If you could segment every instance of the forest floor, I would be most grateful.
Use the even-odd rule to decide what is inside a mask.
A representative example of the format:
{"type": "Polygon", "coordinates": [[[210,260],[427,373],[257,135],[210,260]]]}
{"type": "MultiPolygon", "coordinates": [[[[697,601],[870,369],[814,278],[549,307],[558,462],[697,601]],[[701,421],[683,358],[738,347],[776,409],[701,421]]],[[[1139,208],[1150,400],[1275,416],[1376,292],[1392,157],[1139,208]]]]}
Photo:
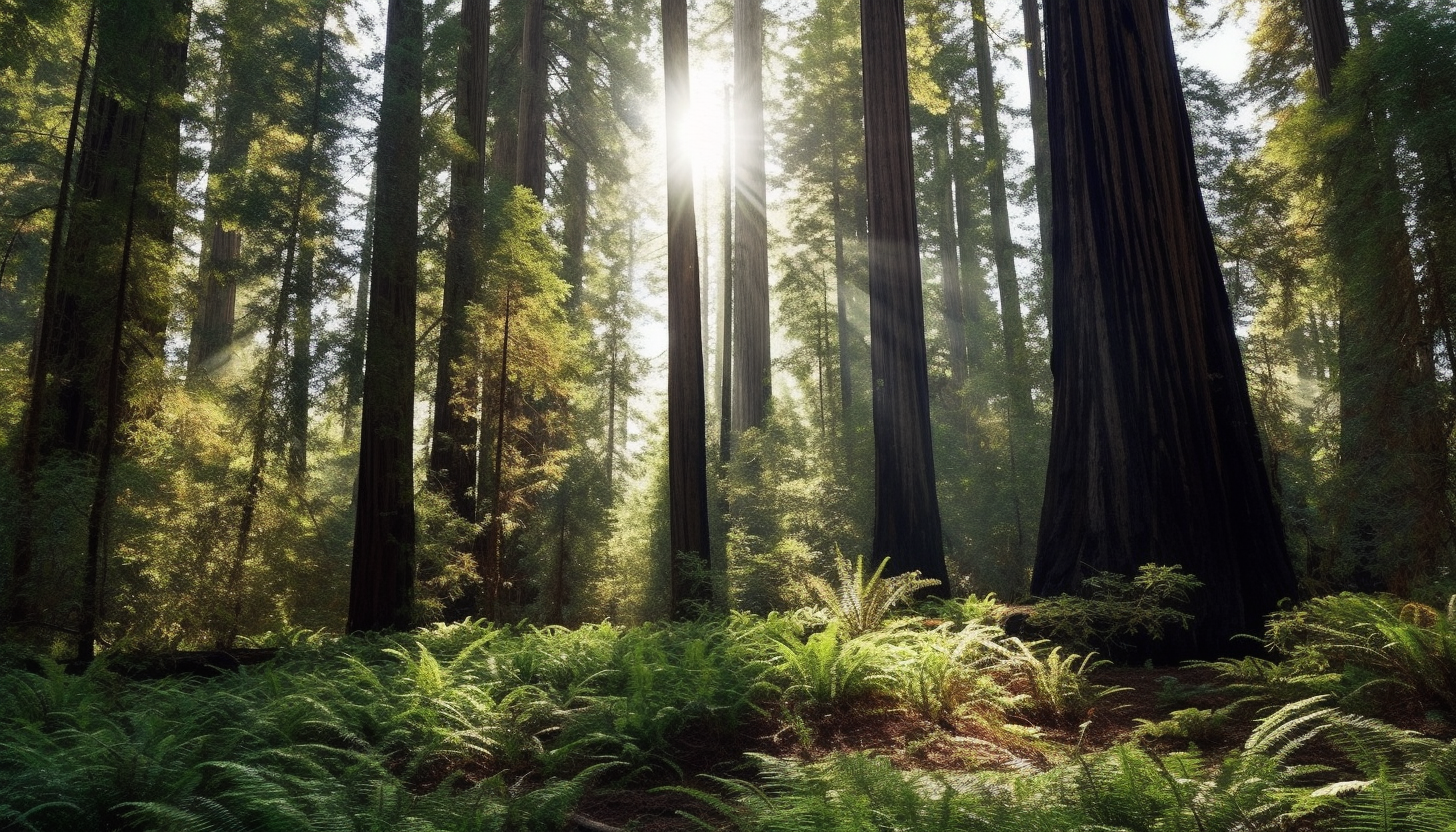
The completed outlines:
{"type": "Polygon", "coordinates": [[[811,609],[761,615],[737,612],[684,622],[537,627],[476,622],[342,638],[314,634],[253,641],[251,649],[174,654],[108,654],[92,664],[63,664],[16,646],[0,653],[0,827],[44,832],[110,828],[217,830],[248,828],[355,828],[485,832],[736,830],[742,832],[861,829],[1057,831],[1088,828],[1200,832],[1266,830],[1456,829],[1456,615],[1386,597],[1343,595],[1316,599],[1272,618],[1263,645],[1273,655],[1158,667],[1101,663],[1076,636],[1055,643],[1006,634],[1001,609],[976,598],[957,603],[962,619],[916,614],[865,624],[811,609]]]}
{"type": "MultiPolygon", "coordinates": [[[[1211,764],[1241,747],[1258,722],[1258,709],[1235,710],[1235,716],[1200,730],[1195,738],[1150,736],[1138,728],[1168,720],[1176,710],[1191,708],[1218,711],[1234,704],[1239,697],[1212,667],[1103,666],[1088,674],[1092,683],[1118,689],[1096,702],[1081,721],[1020,719],[1010,724],[1026,731],[1022,743],[1008,743],[1008,731],[970,718],[925,720],[889,696],[875,696],[813,714],[803,720],[785,720],[782,714],[762,714],[735,737],[681,738],[682,773],[626,788],[618,786],[588,791],[574,819],[583,832],[629,829],[638,832],[686,832],[705,828],[732,829],[736,825],[700,798],[674,787],[684,782],[694,791],[717,795],[719,778],[751,780],[755,768],[744,755],[759,754],[805,762],[821,761],[835,754],[863,752],[884,756],[902,770],[948,775],[979,771],[1039,772],[1065,761],[1071,752],[1099,752],[1133,740],[1161,755],[1197,747],[1211,764]]],[[[1393,698],[1381,718],[1397,727],[1439,740],[1456,740],[1456,726],[1407,698],[1393,698]]],[[[1337,749],[1316,738],[1290,761],[1329,766],[1348,780],[1359,774],[1337,749]]]]}

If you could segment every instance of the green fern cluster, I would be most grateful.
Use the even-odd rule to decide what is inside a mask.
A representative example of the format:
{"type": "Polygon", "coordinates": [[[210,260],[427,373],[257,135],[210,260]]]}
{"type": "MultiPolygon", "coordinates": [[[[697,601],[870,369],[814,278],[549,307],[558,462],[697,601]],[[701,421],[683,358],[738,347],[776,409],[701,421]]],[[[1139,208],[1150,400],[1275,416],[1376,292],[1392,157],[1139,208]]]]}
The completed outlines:
{"type": "Polygon", "coordinates": [[[856,558],[853,567],[841,554],[835,560],[838,586],[834,586],[818,575],[809,574],[803,577],[812,594],[828,607],[833,618],[841,623],[846,635],[852,638],[877,629],[896,605],[912,597],[917,591],[939,585],[939,580],[921,578],[919,572],[903,573],[886,578],[882,576],[889,563],[889,558],[884,559],[869,577],[865,578],[865,565],[862,557],[856,558]]]}
{"type": "Polygon", "coordinates": [[[1260,832],[1304,828],[1349,832],[1376,830],[1427,832],[1451,829],[1456,817],[1451,766],[1456,762],[1456,746],[1420,739],[1378,722],[1344,715],[1318,698],[1290,704],[1264,718],[1241,749],[1216,762],[1192,753],[1159,755],[1130,742],[1099,753],[1077,755],[1063,765],[1035,774],[977,773],[955,774],[900,771],[885,758],[864,754],[835,755],[816,763],[802,764],[759,756],[757,783],[717,779],[714,793],[685,789],[744,832],[805,832],[849,830],[914,830],[918,832],[971,832],[1097,830],[1128,832],[1260,832]],[[1294,754],[1320,736],[1353,750],[1369,780],[1342,781],[1324,766],[1294,763],[1294,754]]]}
{"type": "Polygon", "coordinates": [[[1456,714],[1456,623],[1448,612],[1386,596],[1344,593],[1315,599],[1271,618],[1267,644],[1289,658],[1285,663],[1291,672],[1312,675],[1331,673],[1340,675],[1347,702],[1357,702],[1363,692],[1412,696],[1428,707],[1439,707],[1456,714]]]}

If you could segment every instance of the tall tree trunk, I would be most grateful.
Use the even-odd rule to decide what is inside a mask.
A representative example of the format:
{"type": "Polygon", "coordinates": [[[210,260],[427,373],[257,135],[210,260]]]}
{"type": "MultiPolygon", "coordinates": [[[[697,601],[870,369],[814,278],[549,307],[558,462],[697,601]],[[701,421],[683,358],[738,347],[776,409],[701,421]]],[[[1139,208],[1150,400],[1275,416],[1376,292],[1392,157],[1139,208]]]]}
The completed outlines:
{"type": "Polygon", "coordinates": [[[138,203],[138,194],[143,178],[149,120],[156,92],[148,96],[141,113],[123,236],[123,245],[114,296],[111,325],[109,357],[104,375],[105,395],[105,412],[98,444],[96,479],[88,516],[86,557],[83,568],[81,607],[78,623],[77,659],[84,662],[94,660],[100,610],[99,577],[105,552],[102,544],[104,527],[109,511],[112,470],[124,394],[122,366],[123,358],[122,343],[127,321],[128,291],[138,203]]]}
{"type": "Polygon", "coordinates": [[[565,308],[573,318],[580,309],[586,270],[585,246],[590,210],[590,189],[587,156],[584,148],[573,146],[567,151],[564,174],[565,186],[567,190],[563,231],[564,253],[562,274],[569,287],[565,308]]]}
{"type": "MultiPolygon", "coordinates": [[[[833,226],[836,285],[836,320],[839,368],[839,390],[841,421],[847,426],[852,400],[852,375],[850,345],[853,335],[850,327],[848,307],[849,297],[848,268],[845,249],[845,210],[842,197],[843,177],[837,147],[833,159],[833,179],[831,183],[831,209],[833,226]]],[[[846,435],[845,441],[846,453],[851,445],[846,435]]]]}
{"type": "Polygon", "coordinates": [[[240,78],[234,58],[240,39],[255,36],[250,27],[258,22],[242,2],[224,3],[224,42],[222,48],[222,92],[216,105],[219,127],[212,147],[203,217],[203,250],[199,259],[199,286],[198,307],[192,323],[188,357],[188,383],[194,385],[202,382],[219,363],[217,356],[230,347],[234,336],[236,309],[236,266],[241,256],[242,232],[223,221],[223,182],[246,161],[249,144],[245,131],[253,116],[250,98],[242,94],[243,87],[254,80],[240,78]]]}
{"type": "Polygon", "coordinates": [[[31,357],[29,393],[21,427],[21,441],[16,467],[19,490],[19,515],[14,544],[9,595],[6,599],[4,623],[15,625],[28,621],[31,615],[29,580],[34,560],[34,541],[36,496],[35,489],[40,461],[42,417],[47,405],[47,393],[54,336],[56,295],[60,273],[63,239],[72,187],[72,174],[81,110],[90,68],[90,61],[98,9],[93,1],[88,14],[71,110],[56,207],[54,213],[37,335],[31,357]]]}
{"type": "Polygon", "coordinates": [[[1032,592],[1042,596],[1079,591],[1083,580],[1103,571],[1129,575],[1147,561],[1181,565],[1204,583],[1191,600],[1192,629],[1167,635],[1157,651],[1166,658],[1223,656],[1241,648],[1228,640],[1238,633],[1262,633],[1264,616],[1297,590],[1257,433],[1227,294],[1197,180],[1191,137],[1165,0],[1109,0],[1101,3],[1057,3],[1048,5],[1049,120],[1053,164],[1055,276],[1052,325],[1054,396],[1051,448],[1032,592]]]}
{"type": "Polygon", "coordinates": [[[1006,154],[999,124],[999,101],[995,84],[985,5],[985,0],[972,0],[973,24],[982,127],[986,164],[986,180],[989,193],[993,249],[1001,309],[1003,350],[1007,372],[1008,395],[1012,416],[1011,443],[1018,443],[1027,430],[1032,411],[1020,291],[1015,265],[1015,250],[1010,228],[1008,201],[1004,170],[1006,154]]]}
{"type": "Polygon", "coordinates": [[[359,407],[362,399],[364,360],[367,338],[368,303],[373,259],[373,240],[375,220],[376,176],[371,174],[370,185],[365,205],[365,217],[359,255],[360,265],[345,365],[345,406],[343,416],[343,438],[346,445],[353,440],[359,407]]]}
{"type": "Polygon", "coordinates": [[[408,628],[412,621],[415,527],[413,495],[413,430],[418,222],[423,40],[423,0],[389,0],[376,167],[378,187],[361,430],[358,493],[347,631],[408,628]]]}
{"type": "Polygon", "coordinates": [[[954,177],[950,168],[947,145],[949,140],[949,123],[947,123],[947,135],[935,136],[934,158],[935,174],[941,198],[938,228],[938,244],[941,269],[942,310],[953,385],[958,392],[967,380],[965,319],[961,289],[959,255],[955,221],[954,177]]]}
{"type": "Polygon", "coordinates": [[[951,121],[951,167],[954,178],[955,216],[963,314],[966,322],[966,350],[968,375],[978,373],[984,369],[988,335],[986,324],[989,303],[987,277],[982,267],[980,253],[984,238],[984,231],[976,205],[972,201],[973,189],[971,182],[980,178],[978,174],[979,161],[963,142],[961,114],[953,114],[951,121]]]}
{"type": "Polygon", "coordinates": [[[478,518],[476,494],[479,424],[472,406],[479,396],[477,371],[463,368],[472,340],[466,318],[468,306],[478,301],[483,278],[482,270],[488,96],[489,16],[488,0],[464,0],[459,20],[466,34],[457,61],[455,133],[470,150],[452,160],[445,279],[433,412],[433,430],[429,465],[430,483],[445,496],[455,514],[473,524],[478,518]]]}
{"type": "Polygon", "coordinates": [[[502,336],[495,401],[496,426],[492,437],[493,447],[493,463],[491,469],[490,517],[486,528],[483,546],[483,562],[476,565],[483,579],[484,589],[482,611],[487,620],[499,620],[501,616],[501,593],[504,577],[502,549],[504,538],[503,516],[504,510],[503,464],[510,388],[509,381],[509,366],[513,312],[510,285],[506,285],[503,306],[502,336]]]}
{"type": "Polygon", "coordinates": [[[889,558],[888,575],[919,570],[925,577],[947,582],[933,460],[916,212],[903,0],[861,0],[863,77],[868,204],[870,325],[875,455],[875,516],[872,554],[875,562],[889,558]]]}
{"type": "Polygon", "coordinates": [[[527,0],[499,0],[493,14],[494,36],[491,44],[490,105],[490,160],[488,174],[492,179],[511,184],[517,183],[518,149],[520,145],[519,117],[522,94],[522,57],[520,52],[524,37],[523,29],[527,0]]]}
{"type": "Polygon", "coordinates": [[[992,244],[1000,303],[1003,356],[1005,364],[1008,475],[1011,480],[1017,549],[1023,552],[1028,545],[1025,520],[1030,496],[1021,485],[1032,482],[1022,467],[1026,464],[1028,441],[1034,418],[1021,296],[1015,263],[1015,246],[1011,235],[1005,173],[1006,150],[999,124],[999,101],[994,78],[994,62],[990,47],[985,0],[972,0],[974,38],[992,235],[992,244]]]}
{"type": "MultiPolygon", "coordinates": [[[[1303,8],[1311,35],[1318,87],[1335,118],[1347,118],[1326,153],[1329,205],[1325,237],[1339,275],[1340,340],[1339,351],[1341,505],[1337,516],[1342,548],[1354,557],[1355,581],[1363,588],[1405,593],[1448,561],[1452,522],[1448,491],[1447,430],[1443,422],[1432,342],[1423,316],[1394,150],[1380,138],[1382,114],[1361,98],[1363,91],[1333,88],[1333,79],[1350,46],[1342,5],[1336,0],[1304,0],[1303,8]]],[[[1360,26],[1362,42],[1372,37],[1367,25],[1360,26]]]]}
{"type": "Polygon", "coordinates": [[[662,14],[666,113],[668,128],[667,157],[668,219],[668,442],[670,502],[670,562],[671,608],[674,618],[690,615],[694,605],[711,601],[706,463],[706,422],[696,223],[694,217],[692,155],[681,116],[691,111],[688,62],[687,0],[662,0],[662,14]]]}
{"type": "Polygon", "coordinates": [[[538,200],[544,200],[546,180],[546,127],[547,65],[544,26],[544,0],[526,0],[523,27],[520,95],[518,120],[519,138],[516,161],[515,182],[531,190],[538,200]]]}
{"type": "MultiPolygon", "coordinates": [[[[565,304],[569,320],[576,320],[580,311],[587,266],[585,255],[591,204],[590,169],[590,146],[582,133],[575,133],[569,136],[563,175],[565,212],[563,227],[564,256],[562,274],[571,290],[565,304]]],[[[568,59],[567,86],[569,96],[586,100],[594,93],[592,66],[588,59],[589,41],[588,20],[583,16],[577,16],[571,21],[569,39],[576,53],[568,59]]]]}
{"type": "Polygon", "coordinates": [[[41,455],[53,450],[87,453],[105,395],[106,346],[103,328],[91,322],[107,319],[109,299],[117,266],[115,251],[122,249],[122,219],[129,211],[126,197],[133,159],[144,126],[151,138],[134,230],[152,244],[139,249],[132,269],[129,314],[138,332],[125,341],[121,383],[142,364],[161,361],[168,310],[167,278],[176,214],[167,195],[175,189],[180,149],[181,98],[186,76],[186,27],[175,24],[191,20],[188,0],[137,0],[127,3],[105,0],[98,5],[95,74],[80,149],[71,217],[64,243],[55,297],[54,328],[49,363],[56,376],[57,424],[43,432],[41,455]],[[154,100],[146,121],[137,109],[143,100],[154,100]]]}
{"type": "Polygon", "coordinates": [[[1051,244],[1052,200],[1050,162],[1050,148],[1047,123],[1046,78],[1038,0],[1022,0],[1023,17],[1027,47],[1027,64],[1034,157],[1034,179],[1038,210],[1042,268],[1041,301],[1044,310],[1049,308],[1052,276],[1051,244]]]}
{"type": "Polygon", "coordinates": [[[734,192],[733,137],[736,131],[731,128],[734,96],[732,85],[725,86],[722,174],[723,180],[722,223],[723,227],[722,254],[724,266],[721,277],[720,325],[717,375],[719,383],[720,443],[720,462],[728,462],[731,453],[733,383],[733,320],[734,312],[733,293],[734,271],[733,259],[734,245],[734,192]]]}
{"type": "Polygon", "coordinates": [[[735,434],[763,424],[771,391],[768,260],[762,81],[764,40],[762,0],[735,0],[734,11],[735,176],[734,285],[733,357],[735,362],[732,425],[735,434]]]}
{"type": "Polygon", "coordinates": [[[616,433],[616,413],[619,366],[619,340],[614,336],[609,335],[608,367],[607,416],[607,442],[605,458],[605,476],[609,499],[614,502],[615,490],[614,473],[617,450],[616,433]]]}
{"type": "Polygon", "coordinates": [[[297,277],[297,284],[293,306],[292,342],[289,369],[288,394],[288,460],[287,471],[290,484],[296,492],[301,492],[306,483],[308,470],[308,442],[311,392],[310,388],[313,370],[312,341],[312,314],[315,297],[315,246],[313,240],[304,240],[297,277]]]}

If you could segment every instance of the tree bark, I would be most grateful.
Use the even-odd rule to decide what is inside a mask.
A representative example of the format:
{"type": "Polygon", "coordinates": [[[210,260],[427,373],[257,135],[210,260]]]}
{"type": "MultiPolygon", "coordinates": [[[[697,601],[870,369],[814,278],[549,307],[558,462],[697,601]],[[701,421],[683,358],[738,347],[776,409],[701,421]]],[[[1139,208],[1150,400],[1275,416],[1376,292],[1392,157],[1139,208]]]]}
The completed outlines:
{"type": "Polygon", "coordinates": [[[378,187],[361,430],[358,493],[347,631],[407,628],[412,622],[414,571],[413,430],[418,222],[423,40],[423,0],[389,0],[376,167],[378,187]]]}
{"type": "Polygon", "coordinates": [[[54,331],[49,362],[56,376],[57,424],[43,433],[41,456],[53,450],[88,453],[105,397],[106,333],[110,298],[118,265],[114,252],[123,247],[122,218],[129,214],[128,183],[141,132],[147,130],[151,144],[141,174],[147,181],[139,193],[134,232],[154,244],[141,247],[133,264],[128,314],[137,332],[125,341],[121,384],[143,363],[160,361],[168,316],[167,263],[175,227],[175,213],[166,195],[175,189],[180,149],[181,95],[185,86],[187,44],[184,28],[174,26],[180,17],[190,21],[190,4],[184,0],[142,0],[126,3],[104,0],[98,5],[95,72],[76,175],[73,211],[65,240],[55,298],[54,331]],[[143,100],[153,100],[147,119],[140,118],[139,107],[143,100]]]}
{"type": "Polygon", "coordinates": [[[861,0],[863,78],[866,149],[871,357],[875,451],[875,513],[872,560],[889,559],[887,575],[915,571],[944,583],[947,579],[933,461],[909,105],[904,5],[902,0],[861,0]]]}
{"type": "Polygon", "coordinates": [[[357,419],[357,411],[362,399],[364,360],[367,338],[368,303],[372,270],[372,252],[375,220],[376,176],[372,174],[365,205],[365,218],[359,254],[360,264],[358,281],[355,294],[354,313],[350,328],[350,335],[345,360],[345,403],[342,434],[346,444],[352,442],[357,419]]]}
{"type": "Polygon", "coordinates": [[[948,148],[949,128],[946,135],[935,136],[934,158],[935,174],[941,199],[938,227],[938,244],[941,269],[942,311],[953,386],[958,392],[967,380],[965,317],[961,289],[959,255],[955,221],[954,177],[950,168],[948,148]]]}
{"type": "Polygon", "coordinates": [[[690,615],[694,606],[711,601],[706,463],[706,423],[696,223],[694,215],[692,157],[681,116],[691,111],[689,82],[687,8],[685,0],[663,0],[662,11],[666,115],[668,127],[667,156],[668,215],[668,446],[669,450],[671,611],[675,619],[690,615]]]}
{"type": "Polygon", "coordinates": [[[732,427],[735,434],[763,424],[771,392],[768,255],[762,83],[763,19],[762,0],[734,0],[734,153],[736,170],[734,212],[734,290],[733,323],[734,391],[732,399],[732,427]]]}
{"type": "Polygon", "coordinates": [[[240,39],[255,36],[251,28],[258,21],[239,1],[224,4],[224,42],[222,46],[222,93],[217,104],[219,128],[212,147],[203,217],[204,245],[199,262],[199,284],[198,308],[193,320],[188,356],[188,383],[196,385],[218,366],[217,356],[230,347],[233,339],[236,313],[236,265],[241,256],[242,232],[223,220],[223,182],[246,161],[249,141],[245,131],[253,115],[250,97],[242,94],[243,86],[252,80],[239,78],[243,70],[236,66],[234,57],[240,39]]]}
{"type": "Polygon", "coordinates": [[[1014,446],[1024,438],[1032,412],[1024,326],[1019,285],[1015,264],[1015,248],[1010,229],[1008,201],[1004,170],[1006,153],[999,125],[999,99],[996,91],[984,0],[972,0],[975,49],[992,231],[992,242],[1001,310],[1003,351],[1007,369],[1007,392],[1012,421],[1010,442],[1014,446]]]}
{"type": "Polygon", "coordinates": [[[63,239],[72,187],[72,173],[82,105],[88,77],[98,8],[93,3],[88,14],[71,110],[57,202],[54,213],[37,335],[32,354],[29,393],[21,427],[21,441],[16,467],[19,490],[19,520],[16,531],[4,622],[13,625],[28,621],[32,614],[28,586],[34,559],[35,489],[40,461],[42,415],[46,408],[55,325],[55,302],[60,273],[63,239]]]}
{"type": "Polygon", "coordinates": [[[1023,17],[1027,47],[1027,64],[1034,157],[1034,179],[1038,210],[1042,275],[1040,299],[1044,309],[1049,309],[1052,273],[1051,246],[1052,201],[1049,142],[1047,120],[1046,82],[1041,23],[1038,0],[1022,0],[1023,17]]]}
{"type": "Polygon", "coordinates": [[[136,226],[138,194],[143,178],[149,120],[156,91],[146,99],[141,115],[123,237],[123,243],[112,312],[109,357],[105,374],[105,412],[98,444],[98,460],[94,490],[88,515],[86,559],[84,563],[81,608],[78,624],[77,660],[89,662],[94,659],[100,610],[99,579],[104,552],[102,543],[104,526],[109,512],[111,478],[124,392],[122,387],[123,337],[126,328],[129,281],[136,226]]]}
{"type": "Polygon", "coordinates": [[[1191,601],[1192,630],[1166,635],[1158,651],[1161,658],[1216,657],[1241,649],[1228,640],[1238,633],[1262,633],[1264,616],[1298,592],[1258,438],[1229,303],[1197,180],[1191,135],[1164,0],[1110,0],[1100,3],[1054,3],[1048,7],[1049,122],[1053,165],[1055,278],[1052,321],[1054,396],[1051,448],[1032,592],[1040,596],[1079,591],[1083,579],[1103,571],[1130,575],[1146,561],[1180,565],[1204,582],[1191,601]]]}
{"type": "Polygon", "coordinates": [[[520,93],[518,120],[519,138],[516,160],[516,183],[529,189],[540,200],[544,200],[546,181],[546,126],[547,66],[544,27],[544,0],[526,0],[523,24],[520,93]]]}
{"type": "Polygon", "coordinates": [[[988,342],[986,322],[989,305],[986,276],[982,267],[980,253],[984,232],[978,212],[971,201],[973,173],[974,154],[962,143],[961,116],[954,112],[951,119],[951,168],[954,179],[955,221],[961,284],[962,309],[966,325],[966,352],[968,376],[983,370],[988,342]]]}
{"type": "Polygon", "coordinates": [[[433,437],[429,463],[430,481],[446,498],[455,514],[471,524],[479,518],[475,488],[477,478],[479,423],[472,405],[479,397],[477,371],[462,368],[472,344],[466,317],[468,306],[478,301],[483,278],[482,270],[488,97],[489,11],[487,0],[464,0],[459,20],[466,34],[457,61],[455,130],[470,152],[452,159],[445,280],[433,412],[433,437]]]}

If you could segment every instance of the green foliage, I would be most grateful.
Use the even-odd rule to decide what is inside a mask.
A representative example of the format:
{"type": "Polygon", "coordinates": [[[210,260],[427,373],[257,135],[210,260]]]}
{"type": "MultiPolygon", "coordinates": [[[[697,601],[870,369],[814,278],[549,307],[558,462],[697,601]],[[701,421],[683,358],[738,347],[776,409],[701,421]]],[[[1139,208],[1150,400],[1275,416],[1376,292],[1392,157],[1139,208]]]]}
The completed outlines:
{"type": "Polygon", "coordinates": [[[1068,720],[1087,715],[1089,708],[1103,697],[1125,689],[1093,684],[1088,677],[1089,672],[1109,663],[1095,660],[1095,653],[1062,655],[1062,646],[1048,647],[1045,641],[1025,642],[1015,636],[1001,640],[984,642],[999,657],[1001,665],[1023,681],[1025,686],[1022,708],[1032,714],[1059,720],[1068,720]]]}
{"type": "Polygon", "coordinates": [[[920,578],[918,571],[881,578],[890,561],[887,557],[870,576],[866,579],[863,556],[857,557],[852,570],[847,559],[841,554],[836,557],[837,586],[831,585],[821,577],[812,574],[805,576],[804,581],[817,599],[828,607],[833,618],[844,627],[846,635],[852,639],[880,627],[888,613],[898,604],[910,598],[915,592],[940,584],[937,580],[920,578]]]}
{"type": "Polygon", "coordinates": [[[1143,737],[1179,739],[1198,744],[1210,742],[1220,737],[1230,724],[1234,707],[1226,706],[1217,709],[1185,708],[1172,711],[1167,719],[1157,721],[1140,719],[1136,734],[1143,737]]]}
{"type": "Polygon", "coordinates": [[[1394,688],[1428,706],[1439,706],[1456,713],[1456,623],[1448,612],[1417,603],[1403,603],[1394,597],[1346,593],[1314,599],[1295,609],[1274,615],[1270,622],[1268,646],[1289,656],[1288,664],[1301,674],[1340,673],[1347,701],[1367,691],[1388,697],[1394,688]]]}
{"type": "Polygon", "coordinates": [[[1007,669],[992,640],[1001,634],[994,628],[972,624],[953,634],[947,624],[908,639],[902,637],[897,644],[900,657],[893,670],[896,691],[901,700],[927,720],[934,722],[957,716],[972,708],[998,716],[1017,702],[998,682],[996,673],[1007,676],[1007,669]]]}
{"type": "Polygon", "coordinates": [[[1080,648],[1123,646],[1128,639],[1139,638],[1160,639],[1167,627],[1175,624],[1187,629],[1191,615],[1178,609],[1202,583],[1194,576],[1184,573],[1179,565],[1165,566],[1150,563],[1140,566],[1132,579],[1108,572],[1085,579],[1081,595],[1064,595],[1037,601],[1029,620],[1037,632],[1055,641],[1080,648]]]}
{"type": "Polygon", "coordinates": [[[840,622],[835,620],[820,632],[813,633],[802,639],[791,635],[773,641],[780,660],[775,666],[772,676],[781,680],[785,697],[791,701],[803,701],[818,707],[834,706],[889,687],[892,679],[886,671],[890,662],[890,653],[874,637],[863,635],[841,639],[840,622]]]}

